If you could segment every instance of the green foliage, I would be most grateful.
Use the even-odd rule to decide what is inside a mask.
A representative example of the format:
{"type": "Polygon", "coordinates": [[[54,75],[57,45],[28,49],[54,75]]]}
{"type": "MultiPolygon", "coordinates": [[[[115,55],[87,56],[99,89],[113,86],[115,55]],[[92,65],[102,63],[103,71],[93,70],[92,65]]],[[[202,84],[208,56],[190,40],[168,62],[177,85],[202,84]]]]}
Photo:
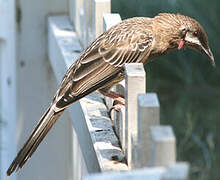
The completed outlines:
{"type": "Polygon", "coordinates": [[[123,19],[136,16],[145,16],[152,17],[161,12],[165,12],[180,13],[194,18],[199,21],[206,31],[209,38],[210,45],[216,61],[217,68],[213,68],[210,63],[208,58],[192,50],[180,51],[176,51],[164,56],[153,62],[146,65],[147,77],[147,90],[157,92],[158,94],[161,106],[161,122],[164,124],[172,124],[177,138],[177,146],[178,160],[183,161],[189,161],[191,164],[191,179],[209,180],[220,179],[220,174],[219,170],[220,162],[220,131],[218,131],[220,124],[219,120],[220,114],[220,66],[218,59],[220,58],[220,52],[218,48],[220,44],[220,26],[219,22],[220,16],[220,1],[184,0],[186,1],[174,0],[147,1],[141,0],[112,0],[112,11],[120,13],[123,19]]]}

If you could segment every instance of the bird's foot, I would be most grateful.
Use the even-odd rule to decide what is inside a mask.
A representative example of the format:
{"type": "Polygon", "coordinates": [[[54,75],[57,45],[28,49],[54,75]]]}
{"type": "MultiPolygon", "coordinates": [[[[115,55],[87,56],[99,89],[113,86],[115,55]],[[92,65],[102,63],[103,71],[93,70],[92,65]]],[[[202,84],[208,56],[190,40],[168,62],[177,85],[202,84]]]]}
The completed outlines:
{"type": "Polygon", "coordinates": [[[111,114],[113,110],[119,112],[121,111],[121,107],[122,109],[125,105],[125,99],[121,98],[123,99],[120,99],[120,101],[116,100],[114,100],[113,105],[110,109],[109,112],[110,118],[111,116],[111,114]]]}
{"type": "Polygon", "coordinates": [[[99,90],[101,94],[105,96],[113,99],[114,100],[113,105],[110,109],[109,112],[110,118],[111,116],[111,114],[113,110],[118,111],[118,113],[121,109],[121,108],[125,106],[125,98],[121,95],[115,92],[111,91],[107,91],[99,90]]]}
{"type": "Polygon", "coordinates": [[[126,106],[124,105],[126,104],[116,101],[114,101],[112,108],[110,110],[120,111],[122,107],[126,106]]]}
{"type": "Polygon", "coordinates": [[[113,97],[114,103],[113,101],[113,106],[118,105],[126,106],[125,105],[125,99],[124,98],[119,96],[120,97],[114,98],[113,97]]]}

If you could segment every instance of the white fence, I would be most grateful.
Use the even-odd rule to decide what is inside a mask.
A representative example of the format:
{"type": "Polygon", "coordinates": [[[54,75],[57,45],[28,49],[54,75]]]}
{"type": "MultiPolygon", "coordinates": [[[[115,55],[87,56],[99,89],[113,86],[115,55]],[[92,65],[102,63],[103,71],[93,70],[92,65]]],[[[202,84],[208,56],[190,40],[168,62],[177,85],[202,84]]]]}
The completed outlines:
{"type": "MultiPolygon", "coordinates": [[[[172,126],[160,126],[160,109],[157,95],[153,93],[144,94],[146,85],[145,74],[142,64],[130,64],[125,66],[126,77],[124,81],[114,87],[115,91],[124,95],[126,99],[126,106],[118,112],[112,111],[110,120],[107,112],[112,106],[112,100],[108,98],[103,99],[97,91],[73,104],[56,124],[54,129],[48,135],[44,142],[26,165],[15,179],[75,179],[84,179],[88,180],[99,179],[123,179],[131,177],[137,179],[161,179],[165,180],[178,179],[184,180],[188,178],[189,167],[187,163],[176,163],[176,144],[172,126]]],[[[111,14],[111,0],[69,0],[67,4],[60,0],[45,0],[44,3],[32,0],[25,3],[17,2],[17,10],[21,8],[22,21],[17,23],[17,38],[13,39],[18,48],[14,63],[19,64],[12,76],[17,84],[17,91],[10,93],[16,96],[15,100],[9,101],[14,103],[14,118],[4,117],[8,124],[7,128],[3,131],[6,150],[1,152],[1,158],[7,157],[2,164],[4,173],[7,166],[12,159],[16,149],[20,147],[29,134],[34,125],[53,96],[59,83],[68,68],[79,56],[81,51],[85,48],[101,33],[121,21],[120,14],[111,14]],[[41,9],[35,12],[38,16],[28,16],[29,9],[33,7],[34,3],[41,9]],[[41,26],[47,18],[47,28],[41,26]],[[8,145],[9,139],[17,142],[8,145]],[[27,49],[29,44],[34,44],[32,49],[27,49]],[[66,15],[50,15],[62,12],[66,15]],[[47,58],[47,53],[50,65],[46,62],[47,58]],[[70,11],[68,15],[64,12],[70,11]],[[48,33],[43,32],[47,29],[48,33]]],[[[10,106],[5,98],[2,102],[4,108],[1,112],[5,115],[10,106]]],[[[9,95],[3,87],[2,96],[9,95]]],[[[9,78],[0,76],[4,82],[9,78]]],[[[3,63],[7,69],[8,65],[3,63]]],[[[5,84],[1,85],[11,87],[5,84]]]]}
{"type": "MultiPolygon", "coordinates": [[[[112,99],[105,98],[106,108],[103,103],[99,94],[95,93],[79,101],[86,120],[78,119],[76,123],[74,117],[72,123],[78,137],[78,141],[74,146],[79,146],[82,152],[82,156],[79,156],[77,151],[73,151],[74,157],[78,157],[73,168],[75,173],[74,179],[81,178],[88,173],[100,171],[100,172],[109,171],[119,171],[130,170],[126,173],[103,173],[86,177],[86,180],[95,179],[115,179],[133,177],[140,179],[157,177],[157,179],[188,179],[188,163],[176,163],[176,146],[175,137],[171,126],[160,126],[159,103],[156,93],[149,93],[145,94],[145,79],[146,75],[142,64],[129,64],[125,66],[126,77],[125,81],[116,86],[114,90],[124,95],[126,99],[126,105],[124,110],[123,106],[120,112],[112,111],[111,115],[114,125],[113,130],[111,120],[107,117],[107,112],[112,106],[112,99]],[[85,165],[79,166],[81,162],[80,158],[84,159],[85,165]],[[151,167],[151,168],[136,170],[132,170],[145,167],[151,167]],[[85,132],[88,128],[89,133],[85,132]]],[[[79,55],[82,48],[86,48],[94,39],[104,31],[121,21],[120,14],[110,14],[110,9],[111,5],[109,0],[92,0],[86,1],[76,0],[71,2],[70,16],[71,22],[74,27],[72,27],[67,17],[63,16],[50,17],[48,22],[49,36],[49,58],[55,73],[60,82],[63,74],[61,67],[67,68],[79,55]],[[62,66],[57,66],[57,61],[65,62],[62,66]],[[58,56],[57,52],[61,53],[58,56]]],[[[69,112],[71,115],[72,108],[69,112]]]]}

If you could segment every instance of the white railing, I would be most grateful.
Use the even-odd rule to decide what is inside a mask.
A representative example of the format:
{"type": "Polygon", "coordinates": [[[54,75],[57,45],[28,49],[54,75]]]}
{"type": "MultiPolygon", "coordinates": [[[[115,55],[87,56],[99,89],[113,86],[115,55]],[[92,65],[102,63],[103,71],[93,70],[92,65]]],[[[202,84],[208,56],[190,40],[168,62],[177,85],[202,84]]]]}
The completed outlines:
{"type": "MultiPolygon", "coordinates": [[[[85,172],[89,173],[110,170],[115,170],[120,169],[124,170],[128,168],[123,163],[119,163],[115,166],[112,165],[114,157],[116,157],[120,160],[125,159],[119,147],[119,142],[112,129],[111,121],[108,116],[106,107],[101,98],[97,93],[94,93],[86,97],[75,103],[68,109],[72,120],[74,134],[75,136],[73,142],[73,161],[74,177],[81,177],[85,172]]],[[[48,41],[49,58],[53,69],[59,82],[61,81],[64,73],[73,62],[79,55],[82,49],[77,36],[69,22],[68,17],[64,16],[57,16],[55,17],[50,17],[48,21],[49,38],[48,41]]]]}
{"type": "MultiPolygon", "coordinates": [[[[112,110],[112,120],[108,115],[108,110],[112,105],[112,100],[105,97],[105,104],[103,98],[96,92],[71,105],[47,136],[33,156],[17,175],[10,177],[14,180],[37,179],[94,179],[98,178],[115,179],[131,177],[139,178],[172,179],[186,179],[188,175],[188,164],[176,162],[175,138],[171,126],[159,126],[159,102],[155,93],[145,93],[145,73],[142,65],[138,64],[125,66],[126,80],[115,86],[114,90],[126,96],[126,107],[117,112],[112,110]]],[[[63,76],[68,68],[79,56],[81,51],[85,48],[101,33],[121,21],[120,14],[110,14],[111,4],[110,0],[69,0],[69,4],[65,1],[55,1],[51,0],[37,1],[31,0],[26,2],[9,0],[10,1],[0,1],[1,16],[0,21],[1,28],[0,32],[1,94],[1,118],[5,122],[1,132],[0,167],[1,179],[4,178],[6,170],[14,157],[27,138],[42,113],[50,102],[63,76]],[[48,33],[45,33],[45,21],[50,14],[60,14],[69,11],[69,15],[50,16],[47,21],[48,33]],[[31,11],[36,6],[38,10],[31,11]],[[48,36],[48,41],[44,39],[48,36]],[[47,62],[48,56],[50,64],[47,62]]]]}
{"type": "MultiPolygon", "coordinates": [[[[72,118],[73,128],[75,136],[73,152],[73,179],[80,179],[86,175],[96,172],[133,170],[126,173],[104,173],[86,176],[85,180],[100,179],[116,179],[129,177],[146,178],[157,177],[157,179],[188,179],[188,163],[176,163],[176,142],[172,127],[160,125],[160,111],[159,103],[156,93],[150,93],[144,94],[146,85],[145,72],[142,64],[129,64],[125,66],[125,80],[114,87],[114,90],[124,95],[126,100],[126,106],[120,112],[112,111],[111,115],[114,126],[112,130],[112,123],[107,114],[108,110],[112,107],[112,100],[105,97],[105,106],[99,93],[94,93],[76,103],[69,109],[69,113],[72,118]],[[150,167],[152,168],[139,169],[145,167],[150,167]]],[[[120,14],[110,14],[110,0],[75,0],[70,0],[70,22],[67,16],[59,16],[49,17],[48,23],[49,37],[48,41],[49,57],[52,66],[59,83],[63,75],[70,65],[76,60],[83,48],[85,48],[100,34],[121,21],[120,14]]]]}

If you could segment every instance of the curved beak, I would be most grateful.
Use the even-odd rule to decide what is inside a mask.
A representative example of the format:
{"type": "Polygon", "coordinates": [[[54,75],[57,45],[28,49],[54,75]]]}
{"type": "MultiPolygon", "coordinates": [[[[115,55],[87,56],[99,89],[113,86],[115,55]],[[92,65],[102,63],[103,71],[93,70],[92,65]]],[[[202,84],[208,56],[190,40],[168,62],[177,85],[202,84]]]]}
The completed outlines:
{"type": "Polygon", "coordinates": [[[203,52],[208,56],[213,67],[216,67],[215,60],[214,62],[214,57],[210,49],[211,48],[205,49],[202,45],[203,52]]]}
{"type": "MultiPolygon", "coordinates": [[[[195,49],[207,55],[208,56],[213,67],[216,67],[213,54],[212,53],[207,43],[206,45],[206,49],[203,45],[198,38],[198,37],[195,36],[191,33],[193,32],[187,32],[185,36],[185,39],[184,40],[187,46],[193,49],[195,49]]],[[[180,42],[179,45],[178,50],[180,46],[182,42],[180,42]]]]}

